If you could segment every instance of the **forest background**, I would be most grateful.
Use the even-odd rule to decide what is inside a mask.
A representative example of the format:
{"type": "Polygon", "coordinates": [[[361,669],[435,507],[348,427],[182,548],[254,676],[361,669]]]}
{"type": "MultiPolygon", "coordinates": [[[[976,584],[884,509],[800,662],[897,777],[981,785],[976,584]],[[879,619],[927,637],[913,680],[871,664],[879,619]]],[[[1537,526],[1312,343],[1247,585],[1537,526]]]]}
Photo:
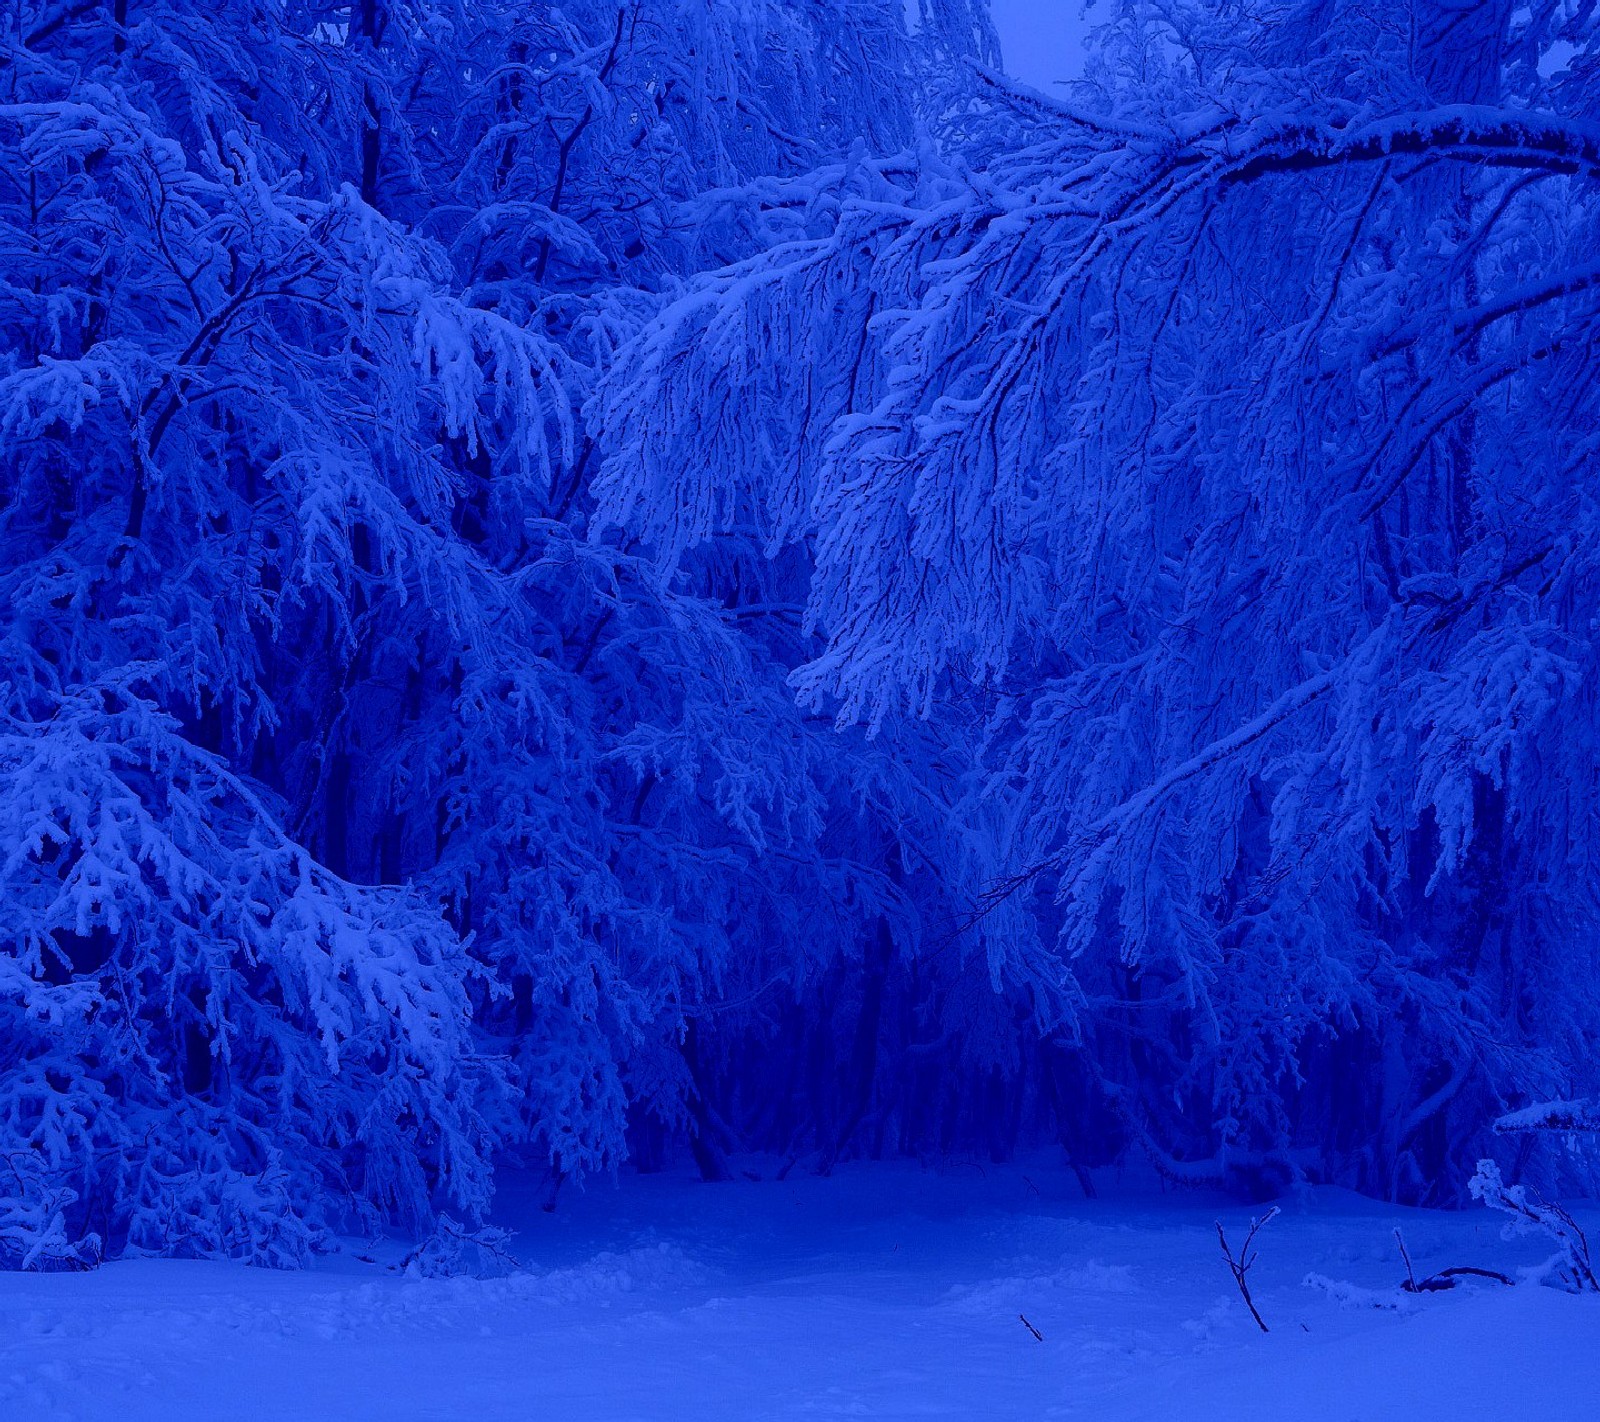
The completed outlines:
{"type": "MultiPolygon", "coordinates": [[[[1102,4],[1080,76],[1049,97],[1007,78],[980,0],[355,1],[13,0],[0,19],[0,1262],[63,1265],[140,1252],[299,1263],[337,1231],[483,1217],[499,1165],[565,1178],[690,1154],[708,1180],[749,1151],[824,1174],[841,1158],[1059,1146],[1078,1175],[1137,1156],[1169,1178],[1259,1196],[1307,1179],[1412,1203],[1457,1203],[1503,1111],[1596,1091],[1597,382],[1600,23],[1590,0],[1102,4]]],[[[1500,1150],[1509,1178],[1584,1189],[1593,1162],[1531,1134],[1500,1150]]]]}

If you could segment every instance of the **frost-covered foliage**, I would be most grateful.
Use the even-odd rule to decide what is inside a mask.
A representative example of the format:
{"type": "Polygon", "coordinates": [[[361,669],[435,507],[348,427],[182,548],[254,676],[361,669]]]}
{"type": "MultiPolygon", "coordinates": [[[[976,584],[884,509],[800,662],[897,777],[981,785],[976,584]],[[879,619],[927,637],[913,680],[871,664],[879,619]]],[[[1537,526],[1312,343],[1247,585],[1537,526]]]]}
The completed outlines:
{"type": "Polygon", "coordinates": [[[1537,1232],[1545,1234],[1557,1244],[1560,1252],[1546,1267],[1560,1285],[1576,1292],[1600,1292],[1600,1280],[1591,1261],[1588,1241],[1583,1231],[1567,1210],[1558,1204],[1543,1199],[1523,1185],[1506,1185],[1498,1166],[1491,1160],[1482,1160],[1469,1183],[1470,1193],[1488,1207],[1510,1215],[1512,1222],[1508,1228],[1518,1233],[1537,1232]]]}
{"type": "Polygon", "coordinates": [[[956,802],[966,880],[987,884],[968,926],[1001,980],[1075,1065],[1067,1114],[1108,1117],[1177,1178],[1280,1179],[1304,1172],[1411,1199],[1457,1195],[1492,1117],[1530,1098],[1594,1090],[1596,935],[1600,529],[1596,482],[1600,54],[1590,4],[1224,5],[1127,1],[1101,30],[1086,78],[1056,100],[979,70],[989,100],[962,111],[948,146],[833,169],[812,180],[827,227],[694,283],[624,353],[594,408],[608,454],[598,491],[604,518],[651,540],[664,576],[732,532],[815,557],[804,623],[821,640],[792,678],[805,704],[872,727],[963,709],[983,725],[983,775],[956,802]]]}
{"type": "Polygon", "coordinates": [[[849,1151],[1007,1150],[1049,1131],[1086,1167],[1140,1145],[1175,1177],[1259,1184],[1306,1172],[1414,1198],[1459,1188],[1487,1121],[1530,1100],[1592,1095],[1595,783],[1594,184],[1600,165],[1589,7],[1557,5],[1121,5],[1083,83],[1060,101],[1009,84],[978,1],[357,0],[345,5],[23,0],[0,16],[0,1135],[0,1265],[71,1268],[133,1250],[297,1262],[333,1229],[400,1224],[438,1269],[471,1252],[497,1160],[569,1175],[689,1149],[712,1178],[744,1147],[824,1170],[849,1151]]]}
{"type": "Polygon", "coordinates": [[[959,52],[994,58],[985,21],[961,0],[930,5],[911,29],[899,2],[716,6],[355,1],[352,5],[21,2],[0,21],[0,1123],[0,1263],[60,1267],[111,1252],[176,1252],[294,1263],[332,1228],[393,1222],[424,1231],[440,1206],[480,1215],[497,1152],[536,1159],[560,1175],[624,1157],[630,1115],[680,1131],[700,1102],[683,1040],[688,1015],[715,999],[761,1003],[870,941],[890,918],[908,947],[915,915],[883,866],[923,778],[800,713],[783,678],[802,657],[790,619],[795,572],[733,555],[706,564],[692,588],[663,590],[630,546],[586,540],[593,452],[578,409],[607,362],[680,272],[745,255],[814,221],[783,184],[862,145],[893,150],[913,140],[916,113],[960,103],[959,52]]]}
{"type": "Polygon", "coordinates": [[[54,677],[8,698],[0,740],[0,831],[7,847],[0,923],[7,946],[0,1084],[7,1152],[20,1185],[41,1180],[120,1248],[156,1252],[178,1248],[281,1264],[297,1256],[335,1187],[377,1213],[405,1215],[423,1208],[433,1182],[471,1206],[486,1198],[481,1131],[474,1116],[461,946],[441,919],[404,890],[353,887],[335,878],[284,836],[256,791],[187,739],[129,683],[141,673],[125,668],[126,681],[61,687],[54,677]]]}

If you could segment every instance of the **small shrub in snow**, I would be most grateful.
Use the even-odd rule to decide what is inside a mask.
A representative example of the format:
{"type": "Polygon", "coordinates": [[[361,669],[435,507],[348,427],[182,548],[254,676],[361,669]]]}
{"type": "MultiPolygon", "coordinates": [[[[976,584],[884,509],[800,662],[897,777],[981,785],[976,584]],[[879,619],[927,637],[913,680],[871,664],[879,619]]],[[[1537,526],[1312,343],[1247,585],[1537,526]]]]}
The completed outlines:
{"type": "Polygon", "coordinates": [[[1595,1274],[1586,1237],[1569,1212],[1559,1205],[1545,1200],[1522,1185],[1506,1185],[1495,1161],[1481,1160],[1469,1185],[1471,1194],[1488,1206],[1513,1216],[1515,1233],[1541,1231],[1552,1237],[1562,1249],[1556,1276],[1573,1292],[1600,1292],[1600,1283],[1595,1274]]]}

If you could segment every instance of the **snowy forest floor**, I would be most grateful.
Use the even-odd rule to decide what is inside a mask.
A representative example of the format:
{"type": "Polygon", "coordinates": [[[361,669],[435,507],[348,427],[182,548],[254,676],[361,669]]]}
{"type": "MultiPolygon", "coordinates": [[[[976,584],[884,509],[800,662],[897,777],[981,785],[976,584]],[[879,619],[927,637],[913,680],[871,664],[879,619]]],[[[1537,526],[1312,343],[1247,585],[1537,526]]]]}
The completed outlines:
{"type": "Polygon", "coordinates": [[[1533,1285],[1469,1284],[1446,1294],[1406,1296],[1392,1229],[1401,1225],[1418,1274],[1464,1263],[1514,1272],[1547,1256],[1544,1239],[1505,1240],[1496,1215],[1405,1210],[1322,1189],[1291,1197],[1263,1232],[1252,1287],[1271,1334],[1257,1331],[1224,1268],[1212,1221],[1240,1237],[1252,1211],[1234,1202],[1102,1183],[1106,1198],[1085,1200],[1070,1173],[1043,1159],[1019,1166],[851,1164],[831,1176],[705,1186],[682,1175],[630,1176],[564,1194],[553,1216],[538,1210],[533,1186],[501,1192],[521,1270],[499,1278],[407,1279],[360,1243],[298,1275],[205,1262],[125,1261],[82,1276],[0,1274],[0,1417],[7,1419],[406,1419],[757,1422],[767,1418],[1170,1419],[1586,1419],[1600,1415],[1600,1302],[1533,1285]],[[1304,1279],[1323,1274],[1381,1297],[1340,1300],[1304,1279]]]}

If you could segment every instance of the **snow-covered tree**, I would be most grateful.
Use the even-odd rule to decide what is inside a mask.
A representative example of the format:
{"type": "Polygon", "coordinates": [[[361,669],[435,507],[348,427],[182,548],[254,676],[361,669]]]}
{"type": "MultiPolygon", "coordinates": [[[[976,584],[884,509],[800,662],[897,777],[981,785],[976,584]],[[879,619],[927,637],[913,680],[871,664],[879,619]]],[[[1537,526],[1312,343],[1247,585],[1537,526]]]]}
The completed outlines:
{"type": "Polygon", "coordinates": [[[965,803],[964,849],[987,882],[970,925],[1002,981],[1027,982],[1045,1032],[1081,1051],[1081,1111],[1099,1102],[1176,1177],[1324,1174],[1414,1199],[1460,1187],[1475,1160],[1472,1139],[1505,1104],[1595,1086],[1586,1041],[1596,1028],[1596,619],[1594,186],[1600,167],[1592,7],[1417,0],[1381,13],[1357,5],[1124,4],[1102,30],[1086,78],[1055,100],[980,69],[990,108],[960,115],[966,145],[838,169],[821,181],[828,226],[696,282],[624,351],[599,399],[603,516],[651,541],[664,572],[751,519],[772,546],[814,554],[806,618],[823,643],[793,677],[806,703],[872,726],[965,703],[986,718],[988,779],[965,803]]]}
{"type": "Polygon", "coordinates": [[[438,1204],[481,1213],[498,1151],[570,1171],[616,1162],[651,1121],[710,1140],[710,1107],[686,1025],[697,1012],[741,1023],[884,932],[909,947],[916,914],[887,871],[893,827],[938,816],[918,777],[797,710],[783,678],[806,655],[790,614],[804,570],[725,552],[680,589],[663,589],[635,547],[586,539],[593,452],[579,408],[611,357],[681,275],[816,226],[802,175],[861,149],[906,146],[921,112],[960,103],[956,51],[994,58],[986,22],[962,0],[927,5],[913,27],[897,2],[738,6],[359,0],[349,4],[24,3],[0,17],[0,496],[0,1069],[0,1263],[68,1265],[128,1249],[296,1260],[333,1226],[423,1221],[438,1204]]]}
{"type": "Polygon", "coordinates": [[[465,952],[436,907],[406,887],[356,886],[334,854],[316,862],[297,838],[306,790],[328,774],[325,739],[282,751],[307,725],[307,685],[334,687],[355,668],[373,604],[414,599],[468,636],[492,614],[494,570],[474,566],[448,536],[457,480],[440,439],[471,439],[485,405],[519,432],[519,457],[546,468],[571,425],[558,352],[546,338],[459,298],[438,249],[382,216],[337,174],[337,127],[316,122],[338,40],[275,10],[210,15],[173,7],[41,10],[12,13],[2,106],[5,264],[0,419],[6,438],[0,667],[4,722],[5,1146],[19,1185],[41,1176],[76,1195],[72,1219],[114,1249],[223,1252],[283,1263],[341,1217],[421,1219],[439,1195],[480,1210],[489,1189],[482,1090],[493,1081],[469,1035],[465,952]]]}
{"type": "Polygon", "coordinates": [[[847,1152],[1009,1147],[1052,1130],[1083,1165],[1139,1144],[1172,1176],[1262,1184],[1304,1171],[1420,1199],[1464,1182],[1486,1123],[1531,1101],[1593,1097],[1596,579],[1593,483],[1597,21],[1586,4],[1414,0],[1391,14],[1339,3],[1119,5],[1082,81],[1057,100],[1006,81],[976,0],[577,1],[355,0],[348,4],[21,1],[0,23],[0,1265],[80,1267],[107,1252],[189,1252],[293,1263],[335,1229],[482,1215],[499,1159],[568,1174],[690,1150],[711,1177],[743,1146],[828,1168],[847,1152]]]}

